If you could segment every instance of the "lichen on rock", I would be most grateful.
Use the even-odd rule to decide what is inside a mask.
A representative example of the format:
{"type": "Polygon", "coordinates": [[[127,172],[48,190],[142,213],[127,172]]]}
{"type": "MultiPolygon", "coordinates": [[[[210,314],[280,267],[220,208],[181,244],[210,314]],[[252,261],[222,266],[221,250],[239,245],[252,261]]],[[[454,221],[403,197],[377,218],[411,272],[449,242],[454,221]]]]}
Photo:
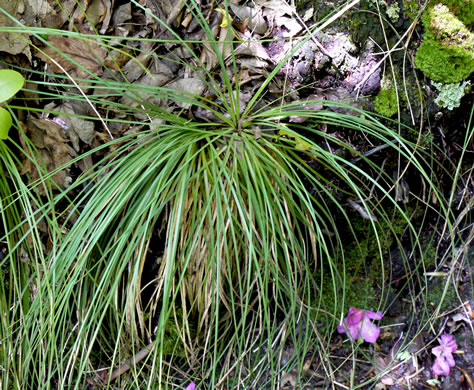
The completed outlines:
{"type": "Polygon", "coordinates": [[[448,108],[446,109],[451,110],[460,106],[461,99],[465,94],[470,85],[470,81],[465,81],[462,83],[445,84],[433,82],[433,86],[434,86],[439,90],[439,94],[435,101],[438,106],[448,108]]]}

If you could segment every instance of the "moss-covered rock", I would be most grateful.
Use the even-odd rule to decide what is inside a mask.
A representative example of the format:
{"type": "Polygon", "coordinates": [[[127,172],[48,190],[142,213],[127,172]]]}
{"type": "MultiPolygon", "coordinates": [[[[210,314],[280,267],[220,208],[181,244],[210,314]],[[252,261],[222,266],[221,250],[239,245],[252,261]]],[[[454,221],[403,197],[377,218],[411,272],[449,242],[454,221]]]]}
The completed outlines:
{"type": "Polygon", "coordinates": [[[466,26],[471,27],[474,25],[474,1],[470,0],[445,0],[439,1],[439,0],[435,3],[442,3],[447,6],[452,13],[458,17],[458,19],[462,21],[466,26]]]}
{"type": "Polygon", "coordinates": [[[425,75],[433,80],[445,83],[457,83],[467,78],[474,70],[474,62],[471,54],[457,48],[444,46],[439,42],[432,40],[425,40],[417,52],[415,59],[416,66],[425,73],[425,75]]]}
{"type": "Polygon", "coordinates": [[[444,83],[457,83],[467,78],[474,70],[474,34],[468,30],[465,24],[453,14],[449,7],[443,4],[437,4],[429,7],[422,18],[425,29],[425,33],[423,37],[423,42],[416,54],[415,61],[417,67],[433,80],[444,83]]]}
{"type": "Polygon", "coordinates": [[[445,46],[453,45],[468,50],[474,50],[474,36],[462,21],[450,11],[449,7],[443,4],[437,4],[428,9],[423,15],[422,20],[426,30],[424,37],[437,40],[445,46]]]}

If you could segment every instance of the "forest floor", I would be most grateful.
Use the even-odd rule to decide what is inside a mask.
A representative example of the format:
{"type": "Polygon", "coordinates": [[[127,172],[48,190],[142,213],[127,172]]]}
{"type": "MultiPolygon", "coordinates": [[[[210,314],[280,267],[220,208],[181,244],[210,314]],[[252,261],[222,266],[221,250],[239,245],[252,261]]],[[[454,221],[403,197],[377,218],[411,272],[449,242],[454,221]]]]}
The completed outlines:
{"type": "MultiPolygon", "coordinates": [[[[458,258],[447,254],[451,248],[442,224],[437,223],[437,213],[427,216],[434,222],[422,234],[430,237],[434,255],[427,271],[427,286],[420,285],[413,273],[418,271],[406,269],[405,260],[417,255],[406,238],[401,247],[388,247],[385,255],[391,266],[391,273],[380,336],[376,344],[367,346],[368,356],[361,352],[356,357],[346,335],[335,334],[327,356],[315,351],[302,369],[308,380],[303,387],[297,381],[297,371],[281,374],[280,389],[347,388],[347,378],[353,377],[354,383],[361,383],[391,367],[374,387],[378,389],[472,389],[474,360],[473,327],[474,314],[473,277],[474,272],[473,221],[474,177],[473,172],[474,144],[469,145],[456,190],[451,189],[452,180],[463,145],[473,101],[473,93],[464,97],[459,107],[452,110],[442,109],[435,102],[437,91],[411,61],[422,38],[422,23],[414,24],[410,40],[403,43],[405,50],[395,47],[397,40],[413,25],[413,20],[401,7],[394,15],[392,5],[383,5],[379,11],[383,19],[377,16],[375,2],[360,2],[323,30],[313,35],[294,53],[269,86],[269,92],[261,104],[266,105],[276,96],[286,96],[287,101],[296,102],[314,99],[343,102],[373,112],[375,97],[394,76],[401,90],[409,84],[408,92],[391,121],[383,119],[390,126],[402,125],[415,129],[422,139],[429,138],[433,144],[433,153],[441,165],[433,167],[446,197],[454,193],[455,217],[462,216],[463,222],[458,228],[458,258]],[[435,357],[431,352],[442,332],[455,335],[459,347],[455,355],[456,366],[449,376],[436,378],[431,370],[435,357]],[[321,361],[329,357],[341,364],[333,375],[329,375],[321,361]],[[436,318],[417,318],[416,310],[425,311],[431,307],[436,318]],[[402,354],[397,353],[408,339],[411,346],[402,354]],[[431,291],[427,296],[420,293],[425,289],[431,291]]],[[[89,94],[85,80],[91,77],[84,69],[108,79],[125,79],[138,85],[164,86],[212,99],[205,83],[192,75],[182,63],[194,61],[189,51],[174,41],[173,30],[201,53],[201,62],[213,72],[219,61],[210,48],[198,42],[206,38],[200,26],[180,0],[141,0],[137,2],[101,0],[83,1],[84,12],[75,0],[61,1],[62,11],[54,1],[25,1],[8,2],[6,11],[27,25],[117,37],[117,43],[126,38],[134,48],[135,61],[128,56],[114,55],[103,47],[68,36],[50,35],[48,40],[59,52],[32,39],[28,42],[16,39],[13,34],[1,33],[0,48],[3,65],[14,64],[36,71],[39,78],[46,67],[58,74],[80,79],[79,85],[89,94]],[[157,45],[143,38],[169,39],[170,43],[157,45]],[[160,24],[151,14],[156,15],[170,27],[160,24]]],[[[240,105],[244,107],[271,71],[306,35],[309,26],[333,12],[344,2],[301,1],[293,8],[285,0],[256,1],[246,3],[231,2],[229,9],[237,42],[233,57],[240,81],[240,105]]],[[[61,89],[51,80],[41,88],[27,81],[24,96],[30,107],[36,109],[18,114],[28,134],[41,152],[49,170],[54,170],[79,155],[115,137],[134,134],[143,128],[118,121],[109,123],[110,134],[99,124],[80,117],[91,114],[91,107],[79,101],[68,101],[37,99],[34,88],[61,89]],[[63,113],[55,116],[41,115],[42,110],[63,113]]],[[[384,163],[387,170],[395,171],[401,162],[396,155],[384,152],[358,133],[338,131],[337,137],[360,152],[384,163]]],[[[422,179],[408,172],[400,181],[407,189],[403,204],[416,210],[415,198],[424,197],[435,211],[437,204],[430,194],[422,194],[422,179]]],[[[214,1],[201,1],[201,8],[218,37],[222,30],[223,13],[215,12],[219,5],[214,1]]],[[[59,172],[55,179],[63,186],[89,167],[87,162],[74,163],[72,170],[59,172]]],[[[172,110],[188,110],[189,117],[204,121],[214,121],[212,114],[200,108],[171,106],[172,110]]],[[[110,120],[128,114],[112,111],[100,112],[110,120]]],[[[35,178],[32,167],[24,160],[23,173],[35,178]]],[[[287,344],[283,358],[289,359],[295,346],[287,344]]],[[[0,24],[11,25],[12,21],[0,13],[0,24]]],[[[291,123],[304,123],[306,117],[293,117],[291,123]]],[[[337,112],[351,113],[350,108],[331,108],[337,112]]],[[[164,104],[157,95],[153,98],[156,105],[164,104]]],[[[355,208],[352,216],[364,220],[355,208]]],[[[379,285],[374,291],[383,294],[379,285]]],[[[117,101],[125,98],[110,96],[117,101]]],[[[102,156],[91,156],[92,161],[102,156]]]]}

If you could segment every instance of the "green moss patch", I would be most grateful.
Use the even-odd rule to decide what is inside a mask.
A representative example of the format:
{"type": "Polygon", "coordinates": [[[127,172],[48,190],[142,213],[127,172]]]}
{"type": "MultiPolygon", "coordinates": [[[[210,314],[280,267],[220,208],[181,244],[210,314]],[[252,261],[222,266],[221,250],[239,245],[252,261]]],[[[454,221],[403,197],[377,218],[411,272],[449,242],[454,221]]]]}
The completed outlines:
{"type": "Polygon", "coordinates": [[[425,75],[433,80],[445,83],[457,83],[467,78],[474,70],[474,62],[473,55],[463,50],[456,47],[443,46],[439,41],[429,39],[424,41],[417,52],[415,59],[416,66],[425,73],[425,75]]]}
{"type": "Polygon", "coordinates": [[[461,19],[454,15],[449,7],[443,4],[437,4],[428,8],[422,19],[426,30],[423,38],[423,42],[416,54],[415,61],[417,67],[433,80],[444,83],[457,83],[467,78],[474,70],[474,34],[468,30],[466,26],[461,19]]]}
{"type": "MultiPolygon", "coordinates": [[[[358,237],[345,245],[343,266],[342,261],[335,265],[340,273],[319,269],[316,274],[315,279],[321,285],[320,290],[319,302],[313,302],[313,306],[321,308],[330,313],[346,312],[351,307],[376,310],[382,298],[378,288],[386,283],[391,274],[390,269],[391,263],[382,259],[388,259],[396,237],[401,237],[406,227],[406,220],[403,216],[390,220],[379,220],[375,226],[376,230],[370,222],[360,217],[354,216],[351,219],[354,236],[358,237]],[[333,278],[339,279],[333,284],[333,278]],[[344,296],[344,305],[341,304],[344,296]]],[[[318,317],[321,322],[321,326],[325,329],[333,319],[330,315],[326,318],[318,317]]],[[[386,214],[391,216],[391,210],[386,214]]],[[[411,214],[409,209],[407,215],[411,214]]]]}
{"type": "Polygon", "coordinates": [[[396,90],[393,88],[389,89],[382,89],[377,96],[374,103],[374,108],[376,112],[386,117],[390,117],[396,114],[398,110],[396,90]]]}

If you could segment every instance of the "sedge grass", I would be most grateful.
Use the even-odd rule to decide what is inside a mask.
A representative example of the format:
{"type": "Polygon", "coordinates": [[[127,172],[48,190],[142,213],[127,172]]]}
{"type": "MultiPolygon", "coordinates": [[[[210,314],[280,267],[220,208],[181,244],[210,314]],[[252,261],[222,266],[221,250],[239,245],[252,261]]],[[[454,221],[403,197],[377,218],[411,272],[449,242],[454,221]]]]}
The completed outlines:
{"type": "MultiPolygon", "coordinates": [[[[86,101],[100,113],[110,110],[127,119],[84,117],[89,120],[133,124],[145,129],[134,135],[118,138],[71,161],[106,154],[67,188],[55,194],[54,202],[42,205],[35,221],[47,218],[54,236],[52,249],[41,255],[43,268],[17,284],[5,307],[21,300],[27,301],[20,325],[21,347],[8,321],[5,343],[18,358],[4,384],[23,388],[82,387],[89,381],[96,380],[99,366],[111,370],[149,345],[150,351],[140,363],[134,364],[129,372],[108,385],[131,388],[169,388],[192,378],[203,388],[276,388],[283,373],[295,369],[302,381],[306,372],[303,367],[308,355],[320,360],[329,379],[333,381],[340,365],[328,355],[333,332],[349,300],[343,231],[359,240],[345,199],[353,198],[370,217],[382,272],[387,269],[380,222],[396,218],[404,220],[414,245],[422,252],[418,226],[414,226],[407,211],[394,199],[394,181],[382,166],[331,134],[319,129],[321,125],[365,135],[378,144],[386,144],[391,152],[415,171],[440,201],[440,213],[450,228],[450,218],[434,179],[427,170],[430,157],[419,145],[411,142],[367,112],[335,102],[324,102],[326,109],[311,112],[304,108],[321,102],[286,104],[277,99],[256,110],[256,103],[264,100],[266,87],[284,63],[275,68],[242,112],[238,109],[240,89],[228,75],[221,42],[216,41],[199,7],[191,1],[188,9],[201,26],[218,61],[218,74],[210,73],[191,46],[162,21],[151,15],[175,36],[175,41],[152,40],[156,43],[180,43],[189,50],[196,62],[189,67],[219,99],[213,101],[164,87],[152,87],[99,78],[77,63],[91,78],[82,80],[65,75],[43,74],[42,85],[58,92],[40,92],[40,101],[54,98],[73,101],[86,101]],[[214,123],[201,123],[149,101],[154,96],[211,111],[217,119],[214,123]],[[289,116],[309,116],[307,124],[288,125],[289,116]],[[329,106],[352,108],[352,116],[328,110],[329,106]],[[341,153],[336,155],[323,146],[329,143],[341,153]],[[81,84],[93,89],[94,94],[81,92],[81,84]],[[323,302],[326,294],[332,295],[332,307],[323,302]],[[112,98],[125,95],[133,105],[112,98]],[[289,345],[295,350],[289,360],[285,355],[289,345]],[[25,293],[33,283],[35,295],[25,293]],[[140,118],[159,119],[159,125],[140,118]],[[356,156],[366,164],[364,168],[354,160],[356,156]],[[321,321],[328,325],[318,331],[321,321]]],[[[31,34],[47,45],[43,33],[64,35],[92,41],[97,37],[55,30],[18,27],[9,30],[31,34]]],[[[384,284],[379,301],[365,295],[366,301],[378,305],[366,309],[383,309],[387,297],[384,284]]],[[[114,37],[100,36],[100,44],[112,51],[114,37]]],[[[236,58],[231,56],[234,72],[237,68],[236,58]]],[[[352,359],[362,352],[357,346],[352,359]]]]}

